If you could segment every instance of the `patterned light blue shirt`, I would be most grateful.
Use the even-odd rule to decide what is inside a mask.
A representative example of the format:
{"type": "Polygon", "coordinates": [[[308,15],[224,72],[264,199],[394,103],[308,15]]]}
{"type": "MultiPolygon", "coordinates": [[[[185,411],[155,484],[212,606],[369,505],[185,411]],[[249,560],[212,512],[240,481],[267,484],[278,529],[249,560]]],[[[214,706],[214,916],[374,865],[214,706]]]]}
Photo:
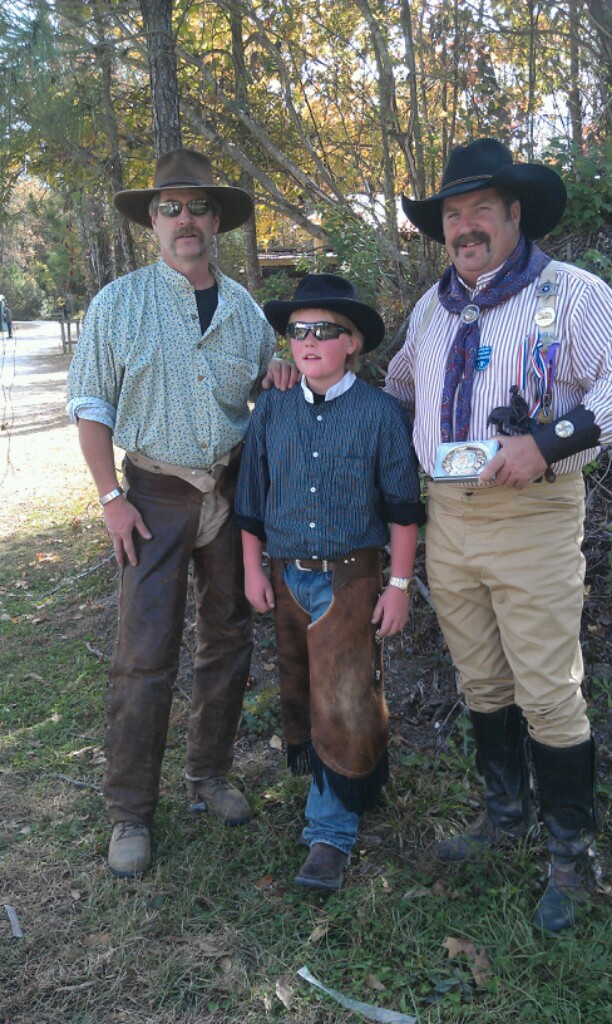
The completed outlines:
{"type": "Polygon", "coordinates": [[[297,387],[284,392],[275,389],[262,393],[256,404],[242,459],[235,503],[236,524],[265,541],[269,555],[281,558],[337,558],[356,548],[382,547],[389,540],[389,521],[405,525],[424,522],[424,510],[419,498],[419,481],[407,414],[395,399],[358,378],[332,399],[313,405],[305,389],[297,387]]]}
{"type": "Polygon", "coordinates": [[[91,302],[68,375],[68,414],[75,423],[80,417],[103,423],[112,429],[114,445],[173,465],[205,470],[243,439],[249,422],[248,400],[272,357],[275,345],[274,332],[245,288],[215,270],[219,303],[206,333],[201,333],[194,289],[187,278],[161,261],[124,276],[108,285],[91,302]]]}

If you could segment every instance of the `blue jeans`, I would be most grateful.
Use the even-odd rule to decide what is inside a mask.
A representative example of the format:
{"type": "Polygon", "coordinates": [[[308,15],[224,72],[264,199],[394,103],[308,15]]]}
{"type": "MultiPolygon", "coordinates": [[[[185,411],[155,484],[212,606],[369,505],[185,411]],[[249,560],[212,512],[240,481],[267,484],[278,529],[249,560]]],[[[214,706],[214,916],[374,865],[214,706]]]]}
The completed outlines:
{"type": "MultiPolygon", "coordinates": [[[[335,847],[348,855],[356,841],[359,827],[359,815],[346,809],[343,803],[330,789],[323,768],[323,791],[321,793],[313,778],[306,805],[305,814],[308,824],[303,830],[302,837],[309,847],[319,842],[335,847]]],[[[287,564],[284,571],[284,580],[295,599],[305,611],[309,613],[313,622],[322,617],[330,605],[332,598],[332,573],[300,570],[292,564],[287,564]]]]}

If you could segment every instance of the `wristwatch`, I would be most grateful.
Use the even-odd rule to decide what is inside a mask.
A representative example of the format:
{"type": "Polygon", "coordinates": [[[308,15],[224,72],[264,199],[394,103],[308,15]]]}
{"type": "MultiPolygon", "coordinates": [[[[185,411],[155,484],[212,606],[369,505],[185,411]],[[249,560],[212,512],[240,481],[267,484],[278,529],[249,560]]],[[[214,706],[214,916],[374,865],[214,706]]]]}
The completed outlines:
{"type": "Polygon", "coordinates": [[[388,585],[395,587],[401,590],[405,595],[409,595],[409,589],[411,578],[391,576],[388,585]]]}
{"type": "Polygon", "coordinates": [[[99,497],[99,501],[102,506],[104,506],[115,499],[123,495],[123,490],[119,487],[117,487],[112,490],[104,495],[99,497]]]}

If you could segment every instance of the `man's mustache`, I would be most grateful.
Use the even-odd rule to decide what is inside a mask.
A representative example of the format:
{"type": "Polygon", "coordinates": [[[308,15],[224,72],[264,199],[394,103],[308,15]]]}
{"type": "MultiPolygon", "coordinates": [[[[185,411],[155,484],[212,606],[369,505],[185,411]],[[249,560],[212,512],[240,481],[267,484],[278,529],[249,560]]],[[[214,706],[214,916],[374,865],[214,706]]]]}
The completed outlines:
{"type": "Polygon", "coordinates": [[[458,236],[453,242],[453,248],[456,254],[460,247],[473,243],[481,243],[487,245],[490,249],[491,238],[487,233],[479,231],[475,231],[458,236]]]}
{"type": "Polygon", "coordinates": [[[174,235],[175,239],[182,237],[190,237],[195,236],[201,239],[203,237],[201,233],[198,228],[194,226],[189,228],[179,229],[174,235]]]}

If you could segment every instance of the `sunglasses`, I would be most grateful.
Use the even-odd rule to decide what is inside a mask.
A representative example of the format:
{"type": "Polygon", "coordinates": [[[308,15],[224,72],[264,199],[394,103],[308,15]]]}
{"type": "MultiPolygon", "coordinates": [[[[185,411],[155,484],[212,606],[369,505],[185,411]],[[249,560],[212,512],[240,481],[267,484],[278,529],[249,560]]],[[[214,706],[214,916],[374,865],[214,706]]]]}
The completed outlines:
{"type": "Polygon", "coordinates": [[[296,321],[288,324],[286,334],[289,339],[302,341],[305,340],[310,331],[318,341],[335,340],[339,338],[342,334],[352,335],[352,331],[346,327],[335,323],[322,321],[323,322],[309,323],[296,321]]]}
{"type": "Polygon", "coordinates": [[[169,200],[158,203],[158,211],[162,216],[173,218],[179,216],[182,210],[185,205],[192,216],[203,216],[211,210],[211,204],[206,199],[194,199],[185,203],[175,200],[169,200]]]}

